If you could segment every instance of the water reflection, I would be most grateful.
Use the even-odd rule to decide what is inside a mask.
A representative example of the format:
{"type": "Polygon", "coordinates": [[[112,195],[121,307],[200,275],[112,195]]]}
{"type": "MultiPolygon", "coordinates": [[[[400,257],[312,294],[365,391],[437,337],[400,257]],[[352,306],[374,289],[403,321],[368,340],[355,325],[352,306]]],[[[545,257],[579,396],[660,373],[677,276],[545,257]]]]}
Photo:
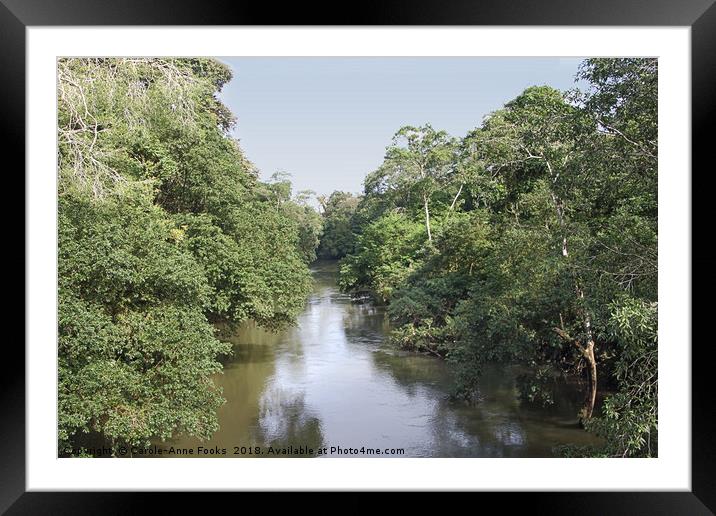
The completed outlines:
{"type": "Polygon", "coordinates": [[[571,388],[557,393],[555,406],[548,409],[524,405],[518,400],[514,370],[488,367],[481,382],[482,402],[474,407],[450,402],[447,395],[451,379],[445,363],[432,357],[406,353],[389,347],[385,342],[388,325],[383,309],[368,303],[355,304],[335,286],[335,263],[322,263],[314,267],[315,289],[296,327],[275,335],[248,324],[234,335],[235,355],[215,381],[223,388],[227,403],[218,411],[220,429],[208,443],[182,438],[171,443],[180,446],[214,445],[231,449],[236,446],[331,448],[402,448],[409,457],[540,457],[551,456],[553,446],[559,444],[587,444],[595,438],[576,427],[578,396],[571,388]]]}

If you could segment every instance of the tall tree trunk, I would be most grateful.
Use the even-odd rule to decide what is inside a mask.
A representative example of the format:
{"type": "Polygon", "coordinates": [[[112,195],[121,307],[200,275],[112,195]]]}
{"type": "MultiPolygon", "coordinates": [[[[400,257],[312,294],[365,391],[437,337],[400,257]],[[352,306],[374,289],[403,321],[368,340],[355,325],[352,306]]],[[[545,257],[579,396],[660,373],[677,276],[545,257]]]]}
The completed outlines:
{"type": "Polygon", "coordinates": [[[589,389],[588,389],[583,410],[583,419],[586,421],[592,417],[596,401],[597,387],[597,366],[594,351],[594,342],[590,341],[587,346],[584,355],[587,361],[589,369],[589,389]]]}
{"type": "MultiPolygon", "coordinates": [[[[597,389],[597,370],[596,359],[594,349],[595,346],[590,316],[588,312],[584,307],[580,307],[580,311],[587,340],[586,346],[583,346],[582,353],[586,360],[589,368],[589,389],[586,396],[583,414],[584,420],[588,420],[592,417],[593,411],[595,405],[597,389]]],[[[575,287],[580,303],[584,302],[584,293],[578,282],[575,287]]]]}
{"type": "Polygon", "coordinates": [[[458,191],[453,200],[450,207],[450,211],[452,211],[453,210],[458,199],[460,195],[463,188],[464,184],[461,184],[458,191]]]}
{"type": "Polygon", "coordinates": [[[556,327],[552,329],[565,341],[575,346],[587,362],[588,370],[588,386],[583,407],[579,415],[582,424],[592,417],[596,401],[597,387],[597,366],[594,348],[594,341],[591,337],[591,332],[587,343],[583,344],[578,340],[571,337],[563,328],[556,327]]]}
{"type": "Polygon", "coordinates": [[[426,227],[428,239],[429,243],[430,242],[432,241],[430,225],[430,219],[428,203],[428,197],[424,195],[424,207],[425,213],[426,227]]]}
{"type": "MultiPolygon", "coordinates": [[[[563,339],[573,343],[578,349],[587,362],[589,383],[583,408],[579,415],[582,423],[591,418],[595,407],[597,388],[597,367],[594,349],[594,341],[589,312],[582,305],[579,309],[586,337],[586,344],[582,344],[565,333],[563,321],[561,329],[554,329],[563,339]]],[[[551,189],[551,195],[560,228],[562,232],[562,256],[566,259],[569,255],[564,216],[565,212],[564,201],[551,189]]],[[[584,293],[576,273],[572,269],[572,275],[575,282],[575,291],[580,304],[584,302],[584,293]]],[[[559,174],[555,174],[549,161],[545,160],[553,185],[556,184],[559,174]]]]}

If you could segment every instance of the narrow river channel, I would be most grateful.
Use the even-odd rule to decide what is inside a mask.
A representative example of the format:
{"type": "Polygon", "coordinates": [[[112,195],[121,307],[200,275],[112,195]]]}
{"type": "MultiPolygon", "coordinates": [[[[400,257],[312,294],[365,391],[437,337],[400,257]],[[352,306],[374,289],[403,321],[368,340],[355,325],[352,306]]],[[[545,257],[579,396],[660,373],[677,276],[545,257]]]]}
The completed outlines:
{"type": "Polygon", "coordinates": [[[231,458],[234,447],[289,448],[328,448],[331,456],[350,456],[346,449],[404,450],[393,457],[551,457],[556,444],[592,444],[594,437],[575,426],[581,393],[575,387],[564,385],[556,391],[554,405],[547,408],[520,402],[513,374],[509,369],[489,367],[480,383],[481,402],[472,407],[448,400],[451,378],[447,364],[437,358],[395,350],[386,342],[389,329],[384,309],[368,304],[357,304],[336,288],[336,263],[320,262],[313,266],[314,290],[295,327],[276,335],[248,325],[233,337],[234,355],[225,365],[224,373],[215,377],[227,401],[219,410],[219,429],[210,441],[180,438],[163,446],[225,448],[231,458]],[[331,454],[330,447],[342,449],[331,454]]]}

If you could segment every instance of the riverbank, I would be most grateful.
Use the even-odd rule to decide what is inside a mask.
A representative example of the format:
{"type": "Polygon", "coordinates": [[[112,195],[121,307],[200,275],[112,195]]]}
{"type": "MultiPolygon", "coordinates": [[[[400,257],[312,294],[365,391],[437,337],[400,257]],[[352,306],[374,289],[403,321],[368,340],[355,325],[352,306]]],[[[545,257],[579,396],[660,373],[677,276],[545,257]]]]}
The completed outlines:
{"type": "Polygon", "coordinates": [[[595,438],[576,427],[576,415],[580,399],[574,399],[574,389],[558,390],[554,406],[548,408],[528,406],[518,400],[514,370],[488,367],[480,384],[481,402],[474,406],[450,402],[448,395],[452,380],[448,365],[438,358],[398,350],[387,343],[389,327],[384,308],[368,303],[356,304],[336,287],[336,262],[317,262],[312,267],[314,289],[296,326],[280,333],[267,332],[251,324],[245,325],[231,338],[234,354],[214,381],[220,386],[227,401],[218,411],[220,429],[207,441],[180,438],[162,445],[184,448],[227,449],[227,454],[209,455],[219,457],[270,457],[269,448],[300,450],[297,456],[503,457],[553,457],[553,446],[565,444],[590,444],[595,438]],[[350,451],[331,454],[331,448],[350,451]]]}

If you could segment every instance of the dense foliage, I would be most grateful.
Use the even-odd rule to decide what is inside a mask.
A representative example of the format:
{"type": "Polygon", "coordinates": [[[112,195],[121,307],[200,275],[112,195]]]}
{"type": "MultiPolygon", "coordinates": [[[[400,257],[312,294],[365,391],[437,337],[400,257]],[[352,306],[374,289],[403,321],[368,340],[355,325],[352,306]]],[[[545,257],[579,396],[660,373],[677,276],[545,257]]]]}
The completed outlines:
{"type": "Polygon", "coordinates": [[[657,318],[657,61],[652,59],[590,59],[583,63],[577,76],[587,88],[563,93],[547,86],[530,87],[460,139],[427,125],[400,127],[387,149],[383,164],[366,177],[362,196],[341,192],[318,198],[321,214],[310,206],[311,191],[293,192],[288,173],[277,173],[264,183],[229,132],[236,120],[217,97],[232,73],[215,59],[106,59],[65,59],[58,61],[59,269],[59,454],[80,456],[97,444],[140,446],[181,433],[207,438],[217,429],[216,410],[224,400],[210,377],[221,370],[221,357],[232,351],[216,329],[250,320],[274,331],[294,322],[311,287],[308,264],[317,258],[340,259],[340,288],[386,303],[394,328],[390,338],[401,347],[446,358],[457,370],[455,396],[471,402],[478,399],[480,371],[487,362],[518,364],[528,373],[519,382],[525,401],[550,404],[554,372],[582,377],[585,399],[579,418],[585,428],[605,438],[601,448],[564,450],[571,455],[612,456],[654,456],[657,452],[657,318]]]}
{"type": "Polygon", "coordinates": [[[353,251],[355,243],[355,237],[353,223],[354,214],[359,202],[359,198],[350,193],[335,191],[327,198],[323,196],[318,197],[322,210],[322,234],[318,251],[319,257],[327,259],[335,259],[342,258],[353,251]]]}
{"type": "Polygon", "coordinates": [[[400,128],[386,152],[384,164],[366,177],[364,193],[357,206],[326,218],[342,229],[330,231],[331,243],[324,246],[329,256],[341,256],[340,285],[350,292],[370,291],[380,301],[389,303],[389,313],[396,327],[392,338],[403,347],[447,357],[456,366],[458,377],[457,396],[474,398],[482,364],[495,361],[522,364],[534,373],[523,385],[526,399],[549,403],[551,398],[542,379],[553,370],[584,375],[585,404],[579,415],[585,427],[605,437],[605,448],[577,452],[613,456],[653,456],[656,452],[657,357],[657,61],[652,59],[593,59],[583,62],[578,76],[588,87],[583,91],[561,92],[546,86],[529,88],[485,119],[483,124],[457,140],[429,126],[400,128]],[[335,246],[338,233],[345,246],[335,246]],[[598,391],[608,393],[601,404],[598,391]]]}
{"type": "Polygon", "coordinates": [[[217,427],[216,409],[223,401],[210,376],[221,370],[220,357],[231,349],[217,338],[216,323],[237,324],[249,319],[272,330],[293,323],[311,287],[307,264],[314,259],[321,223],[319,215],[300,198],[292,200],[286,180],[264,185],[229,133],[235,118],[216,95],[231,77],[230,70],[218,61],[206,59],[127,59],[63,59],[58,62],[59,214],[59,449],[61,455],[77,455],[92,444],[147,445],[151,439],[165,439],[178,432],[208,438],[217,427]]]}

